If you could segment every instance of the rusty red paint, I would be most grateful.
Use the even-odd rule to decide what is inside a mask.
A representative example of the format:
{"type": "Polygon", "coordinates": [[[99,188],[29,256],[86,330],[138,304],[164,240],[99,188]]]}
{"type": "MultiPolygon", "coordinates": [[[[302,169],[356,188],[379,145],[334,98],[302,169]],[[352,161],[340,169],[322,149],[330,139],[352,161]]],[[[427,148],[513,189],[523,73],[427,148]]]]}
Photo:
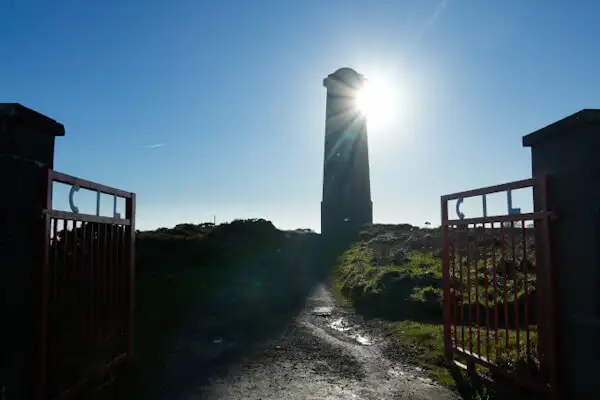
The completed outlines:
{"type": "Polygon", "coordinates": [[[107,254],[106,277],[106,309],[107,313],[106,318],[107,322],[105,325],[107,329],[106,332],[106,341],[110,343],[113,339],[113,320],[114,305],[113,301],[114,283],[114,225],[107,225],[107,254]]]}
{"type": "Polygon", "coordinates": [[[514,268],[513,291],[513,297],[515,316],[516,345],[517,356],[521,355],[520,354],[520,335],[519,318],[518,283],[518,272],[516,252],[515,235],[515,226],[514,222],[511,222],[511,239],[512,261],[512,268],[514,268]]]}
{"type": "MultiPolygon", "coordinates": [[[[116,303],[116,292],[119,285],[115,269],[120,237],[115,233],[122,229],[113,225],[99,224],[87,225],[77,221],[61,221],[63,225],[63,230],[55,235],[61,237],[61,247],[63,251],[62,269],[54,269],[58,286],[62,288],[62,298],[53,298],[54,308],[59,330],[58,335],[61,341],[55,347],[61,349],[62,357],[53,356],[55,375],[49,370],[47,374],[55,380],[59,392],[70,393],[82,384],[72,375],[61,374],[68,360],[81,360],[95,347],[105,345],[112,348],[106,356],[105,364],[115,357],[126,353],[124,343],[116,339],[121,322],[128,314],[122,306],[116,303]],[[98,332],[102,336],[94,339],[93,335],[98,332]],[[96,279],[98,274],[101,279],[96,279]]],[[[58,231],[59,221],[55,221],[54,229],[58,231]]],[[[59,354],[52,350],[50,354],[59,354]]]]}
{"type": "Polygon", "coordinates": [[[486,358],[489,359],[490,357],[490,324],[489,301],[489,279],[487,257],[487,252],[486,233],[485,224],[482,224],[483,249],[484,261],[483,270],[485,271],[484,276],[484,284],[485,306],[485,313],[486,335],[486,358]]]}
{"type": "MultiPolygon", "coordinates": [[[[474,354],[472,354],[460,348],[454,349],[454,354],[474,361],[474,362],[487,368],[494,373],[496,373],[510,379],[515,379],[515,376],[505,369],[491,361],[474,354]]],[[[527,377],[523,377],[523,379],[519,380],[518,384],[528,388],[533,389],[544,396],[543,398],[556,398],[556,392],[551,386],[543,382],[527,377]]],[[[457,366],[461,367],[461,364],[457,363],[457,366]]]]}
{"type": "Polygon", "coordinates": [[[459,246],[459,280],[461,289],[460,306],[460,316],[461,338],[461,347],[465,348],[465,340],[464,323],[465,325],[464,316],[464,301],[462,293],[464,285],[463,268],[462,247],[463,249],[462,242],[462,233],[459,228],[458,236],[459,240],[458,248],[459,246]]]}
{"type": "Polygon", "coordinates": [[[95,289],[95,308],[94,319],[96,324],[94,334],[94,345],[99,346],[101,342],[102,330],[102,322],[100,318],[103,309],[102,300],[102,285],[101,285],[104,267],[103,262],[103,235],[102,233],[104,225],[100,224],[96,224],[96,244],[97,252],[95,278],[97,283],[94,285],[95,289]]]}
{"type": "MultiPolygon", "coordinates": [[[[124,309],[127,307],[127,296],[129,288],[127,286],[128,262],[127,251],[126,230],[124,226],[121,230],[121,246],[122,250],[121,255],[121,282],[120,293],[121,303],[124,309]]],[[[126,329],[128,313],[124,313],[121,321],[123,333],[123,339],[125,343],[125,349],[127,345],[126,329]]]]}
{"type": "MultiPolygon", "coordinates": [[[[552,395],[557,393],[557,360],[554,312],[552,299],[541,298],[541,293],[554,293],[556,279],[552,264],[549,231],[550,220],[554,215],[549,208],[545,178],[535,178],[446,196],[442,196],[442,228],[444,235],[443,266],[448,289],[444,291],[444,316],[445,332],[455,332],[449,341],[456,363],[461,359],[473,370],[475,363],[507,375],[518,383],[552,395]],[[455,199],[533,186],[537,205],[533,213],[452,220],[447,218],[448,202],[455,199]],[[536,325],[537,337],[543,338],[549,345],[540,356],[541,370],[549,372],[549,378],[542,375],[517,376],[495,363],[494,357],[499,350],[509,349],[511,330],[516,338],[515,347],[517,354],[522,353],[520,348],[523,343],[529,356],[533,347],[533,338],[530,328],[532,324],[536,325]],[[538,317],[532,321],[530,287],[530,247],[535,253],[535,278],[538,298],[536,306],[538,317]],[[535,232],[533,243],[529,243],[527,221],[534,222],[535,232]],[[481,331],[485,331],[485,342],[482,347],[481,331]],[[492,330],[495,344],[490,343],[492,330]],[[472,333],[473,328],[477,330],[475,340],[472,333]],[[464,311],[465,305],[469,308],[466,316],[464,311]],[[452,240],[455,232],[458,236],[457,240],[452,240]],[[500,339],[504,340],[504,345],[500,348],[500,339]],[[460,340],[457,330],[462,331],[460,340]],[[503,334],[500,338],[500,329],[504,329],[503,334]],[[466,338],[465,329],[470,330],[466,338]],[[540,275],[540,269],[547,273],[540,275]],[[460,269],[456,271],[457,261],[460,269]],[[493,243],[488,239],[491,235],[493,243]],[[519,240],[522,248],[518,248],[519,240]]],[[[543,347],[538,344],[538,352],[543,347]]]]}
{"type": "Polygon", "coordinates": [[[522,238],[523,258],[522,267],[524,275],[524,321],[526,329],[525,330],[526,348],[527,356],[531,355],[531,342],[529,325],[529,298],[528,273],[527,268],[529,264],[528,259],[527,244],[526,229],[526,222],[524,219],[522,222],[522,238]]]}
{"type": "Polygon", "coordinates": [[[478,196],[511,190],[526,188],[534,186],[538,182],[534,177],[529,179],[521,180],[503,184],[480,188],[478,189],[460,192],[455,193],[441,196],[441,199],[446,201],[455,200],[461,198],[465,198],[478,196]]]}
{"type": "MultiPolygon", "coordinates": [[[[498,298],[497,267],[496,249],[497,248],[493,247],[492,259],[493,279],[494,304],[494,319],[495,341],[495,352],[497,352],[499,347],[499,317],[498,302],[498,298]]],[[[493,223],[492,226],[493,229],[493,223]]]]}
{"type": "Polygon", "coordinates": [[[93,182],[73,176],[63,173],[51,170],[49,172],[52,181],[62,183],[69,185],[77,185],[81,188],[86,189],[93,191],[98,191],[105,194],[111,195],[115,195],[119,197],[127,199],[131,198],[134,194],[123,190],[93,182]]]}
{"type": "MultiPolygon", "coordinates": [[[[102,228],[102,257],[101,282],[102,288],[108,288],[109,260],[108,253],[109,243],[108,245],[109,237],[108,233],[109,231],[109,225],[103,223],[102,228]]],[[[100,336],[100,341],[103,346],[106,342],[108,329],[107,318],[108,305],[107,302],[108,294],[106,289],[101,291],[100,301],[101,300],[101,313],[100,319],[101,323],[100,336]]]]}
{"type": "Polygon", "coordinates": [[[87,236],[89,255],[88,259],[87,278],[89,280],[88,289],[88,301],[85,308],[88,316],[87,337],[88,346],[94,346],[94,334],[95,330],[94,317],[94,307],[95,285],[92,283],[95,282],[94,272],[97,265],[95,258],[97,256],[96,247],[96,231],[97,225],[94,223],[86,223],[89,227],[87,236]]]}
{"type": "Polygon", "coordinates": [[[468,224],[465,228],[465,236],[466,258],[467,287],[468,313],[468,343],[469,351],[473,353],[473,349],[472,324],[473,326],[472,309],[471,286],[472,286],[471,277],[472,274],[471,269],[471,263],[469,233],[468,224]]]}
{"type": "Polygon", "coordinates": [[[76,284],[78,279],[78,270],[79,266],[77,261],[78,253],[78,242],[77,233],[78,221],[72,221],[72,230],[71,253],[70,262],[71,260],[69,275],[70,297],[68,302],[70,314],[69,322],[70,324],[69,335],[71,339],[67,348],[69,350],[68,359],[75,359],[79,351],[80,341],[80,336],[76,334],[80,322],[77,313],[77,308],[79,301],[79,293],[80,286],[76,284]]]}
{"type": "Polygon", "coordinates": [[[136,195],[132,193],[131,197],[126,200],[126,217],[130,220],[130,224],[127,226],[128,254],[129,258],[128,263],[128,268],[129,272],[128,277],[128,287],[129,291],[128,296],[128,311],[129,313],[127,321],[127,353],[131,359],[133,356],[133,339],[135,299],[134,292],[135,294],[135,221],[136,199],[136,195]]]}
{"type": "MultiPolygon", "coordinates": [[[[448,235],[449,231],[449,226],[443,226],[443,247],[444,251],[442,272],[444,298],[450,298],[450,282],[449,273],[450,269],[448,264],[449,260],[449,239],[448,235]]],[[[450,303],[446,301],[443,305],[444,331],[444,340],[445,358],[447,362],[451,362],[451,351],[452,345],[450,321],[451,316],[450,313],[450,303]]],[[[442,221],[446,221],[448,219],[447,212],[447,202],[442,201],[442,213],[441,217],[442,221]]]]}
{"type": "MultiPolygon", "coordinates": [[[[62,352],[61,357],[55,360],[58,368],[56,370],[58,375],[62,371],[65,365],[65,355],[68,356],[70,342],[67,336],[69,329],[70,321],[72,317],[70,304],[69,270],[70,259],[69,255],[71,251],[70,244],[73,238],[68,234],[70,221],[63,219],[63,235],[64,239],[62,265],[57,266],[59,269],[58,273],[61,287],[60,294],[57,305],[58,309],[56,317],[59,325],[58,333],[60,346],[58,350],[62,352]]],[[[61,380],[57,381],[58,390],[63,391],[68,389],[61,380]]]]}
{"type": "Polygon", "coordinates": [[[131,360],[131,339],[121,339],[127,326],[132,326],[133,315],[131,305],[134,274],[133,242],[135,238],[134,221],[135,207],[128,207],[126,218],[105,217],[60,211],[52,209],[52,182],[61,182],[124,197],[130,202],[134,194],[84,180],[50,170],[46,176],[45,189],[40,200],[44,237],[39,270],[39,326],[33,382],[35,399],[58,398],[70,398],[76,395],[88,385],[92,376],[101,376],[124,361],[131,360]],[[110,349],[99,359],[91,359],[103,345],[110,349]],[[88,375],[81,375],[80,370],[90,371],[88,375]],[[129,282],[124,285],[125,276],[129,282]],[[131,236],[125,235],[127,229],[131,236]]]}
{"type": "Polygon", "coordinates": [[[478,234],[477,225],[474,225],[474,252],[475,286],[476,310],[477,348],[477,353],[481,355],[480,318],[480,308],[479,285],[479,267],[478,263],[479,259],[478,234]]]}
{"type": "Polygon", "coordinates": [[[56,317],[58,313],[58,298],[60,289],[57,269],[59,253],[58,228],[59,224],[57,218],[52,218],[52,258],[50,267],[50,271],[52,284],[52,295],[49,300],[49,308],[48,312],[49,316],[48,327],[50,332],[48,335],[48,348],[47,352],[51,363],[54,363],[59,356],[58,337],[58,325],[56,317]]]}
{"type": "Polygon", "coordinates": [[[502,223],[500,227],[501,243],[501,257],[503,268],[503,295],[504,305],[505,341],[505,349],[509,349],[509,330],[510,324],[509,320],[508,297],[508,267],[506,259],[505,242],[505,233],[504,226],[502,223]]]}
{"type": "Polygon", "coordinates": [[[452,300],[452,307],[453,319],[452,317],[454,335],[453,336],[455,345],[458,339],[457,328],[457,295],[458,289],[456,281],[456,253],[455,255],[456,248],[454,245],[455,231],[454,227],[450,225],[449,229],[451,233],[450,240],[451,248],[450,248],[452,271],[452,275],[453,293],[452,297],[448,297],[452,300]]]}

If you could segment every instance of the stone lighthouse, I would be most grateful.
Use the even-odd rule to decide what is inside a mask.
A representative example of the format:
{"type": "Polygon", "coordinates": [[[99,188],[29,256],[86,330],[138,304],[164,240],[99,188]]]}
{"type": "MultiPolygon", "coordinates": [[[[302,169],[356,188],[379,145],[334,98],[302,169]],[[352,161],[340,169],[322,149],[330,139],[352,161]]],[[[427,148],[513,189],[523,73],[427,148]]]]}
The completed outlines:
{"type": "Polygon", "coordinates": [[[372,204],[370,190],[370,181],[366,117],[358,108],[356,101],[357,92],[364,86],[365,78],[351,68],[341,68],[325,78],[323,83],[327,91],[325,138],[323,192],[321,207],[321,234],[334,234],[343,229],[352,229],[359,226],[372,223],[372,204]]]}

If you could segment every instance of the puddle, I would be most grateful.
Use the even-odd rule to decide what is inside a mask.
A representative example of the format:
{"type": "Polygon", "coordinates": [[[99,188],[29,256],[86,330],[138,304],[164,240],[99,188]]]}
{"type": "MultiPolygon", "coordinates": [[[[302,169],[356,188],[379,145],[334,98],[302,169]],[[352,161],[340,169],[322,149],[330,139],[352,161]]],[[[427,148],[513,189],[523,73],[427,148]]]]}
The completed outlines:
{"type": "Polygon", "coordinates": [[[400,377],[405,375],[405,372],[393,368],[389,370],[388,369],[388,374],[393,377],[400,377]]]}
{"type": "Polygon", "coordinates": [[[329,306],[324,306],[320,307],[315,307],[312,312],[314,315],[321,316],[329,316],[331,315],[333,311],[333,307],[329,306]]]}
{"type": "MultiPolygon", "coordinates": [[[[329,327],[339,332],[344,333],[354,330],[356,327],[349,324],[348,321],[343,318],[339,318],[329,324],[329,327]]],[[[372,345],[372,341],[368,336],[357,333],[347,334],[350,338],[354,340],[360,344],[366,346],[372,345]]]]}
{"type": "Polygon", "coordinates": [[[367,346],[372,344],[372,341],[366,336],[358,334],[357,334],[353,336],[353,337],[356,341],[362,345],[366,345],[367,346]]]}
{"type": "Polygon", "coordinates": [[[352,329],[352,327],[348,325],[347,320],[346,322],[343,318],[339,318],[331,323],[329,326],[333,329],[340,332],[344,332],[348,331],[352,329]]]}

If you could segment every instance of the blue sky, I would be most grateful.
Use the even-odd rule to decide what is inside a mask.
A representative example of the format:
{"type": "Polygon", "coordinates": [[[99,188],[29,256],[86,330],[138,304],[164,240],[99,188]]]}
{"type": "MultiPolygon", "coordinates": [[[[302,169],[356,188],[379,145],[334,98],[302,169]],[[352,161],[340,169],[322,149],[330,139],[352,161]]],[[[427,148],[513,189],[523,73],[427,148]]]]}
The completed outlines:
{"type": "MultiPolygon", "coordinates": [[[[0,101],[17,101],[65,124],[67,137],[57,139],[55,170],[138,193],[137,223],[140,229],[211,220],[224,221],[236,218],[265,217],[281,228],[319,228],[326,96],[321,80],[341,66],[351,67],[371,78],[381,79],[397,94],[395,118],[388,124],[369,131],[372,192],[375,222],[423,224],[425,220],[440,223],[439,195],[530,177],[529,150],[521,146],[521,136],[581,109],[600,107],[600,53],[598,49],[600,3],[589,1],[374,0],[172,1],[105,2],[6,0],[0,18],[0,101]]],[[[462,207],[467,215],[481,214],[478,204],[462,207]]],[[[515,197],[516,206],[527,209],[527,195],[515,197]]],[[[84,212],[96,210],[78,193],[84,212]]],[[[58,192],[56,204],[66,204],[65,194],[58,192]]]]}

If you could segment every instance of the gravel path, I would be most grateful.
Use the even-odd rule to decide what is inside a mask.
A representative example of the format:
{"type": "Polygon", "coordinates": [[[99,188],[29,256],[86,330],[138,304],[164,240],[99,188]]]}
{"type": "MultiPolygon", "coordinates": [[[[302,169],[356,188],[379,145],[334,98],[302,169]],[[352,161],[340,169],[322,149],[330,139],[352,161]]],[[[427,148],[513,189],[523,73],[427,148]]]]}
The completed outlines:
{"type": "MultiPolygon", "coordinates": [[[[239,359],[203,384],[189,388],[181,393],[179,399],[330,399],[455,399],[454,394],[431,383],[429,379],[421,377],[420,370],[387,359],[382,351],[386,341],[377,336],[377,328],[370,326],[362,326],[358,318],[337,307],[330,291],[320,283],[308,299],[306,307],[283,331],[280,336],[256,345],[239,359]]],[[[214,337],[212,346],[225,353],[233,344],[220,337],[214,337]]]]}
{"type": "MultiPolygon", "coordinates": [[[[201,316],[183,332],[169,362],[159,398],[167,400],[218,399],[417,399],[458,399],[455,394],[434,384],[416,368],[399,363],[397,355],[387,358],[384,349],[388,347],[376,322],[364,322],[354,314],[337,305],[334,297],[319,274],[293,274],[280,268],[268,269],[265,265],[278,265],[272,261],[262,266],[263,280],[256,280],[257,269],[247,269],[248,275],[237,279],[228,289],[221,290],[211,306],[200,311],[201,316]],[[266,282],[262,287],[255,282],[266,282]]],[[[297,261],[303,258],[308,262],[310,257],[300,246],[299,252],[287,253],[297,261]]]]}

